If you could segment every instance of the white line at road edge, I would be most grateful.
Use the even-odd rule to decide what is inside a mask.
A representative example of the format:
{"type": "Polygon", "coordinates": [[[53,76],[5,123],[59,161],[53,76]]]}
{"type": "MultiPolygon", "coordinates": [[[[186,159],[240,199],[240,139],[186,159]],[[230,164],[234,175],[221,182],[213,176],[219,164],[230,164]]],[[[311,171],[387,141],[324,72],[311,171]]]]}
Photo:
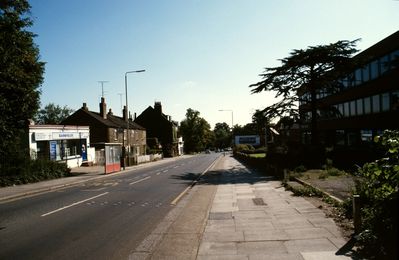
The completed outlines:
{"type": "Polygon", "coordinates": [[[63,210],[80,204],[93,199],[103,196],[109,193],[110,192],[107,192],[103,193],[93,197],[80,201],[74,203],[67,206],[65,206],[56,210],[46,213],[40,216],[43,217],[44,217],[52,214],[63,210]]]}
{"type": "Polygon", "coordinates": [[[131,183],[128,184],[131,185],[132,185],[146,180],[152,177],[150,176],[148,176],[144,178],[133,182],[131,183]]]}

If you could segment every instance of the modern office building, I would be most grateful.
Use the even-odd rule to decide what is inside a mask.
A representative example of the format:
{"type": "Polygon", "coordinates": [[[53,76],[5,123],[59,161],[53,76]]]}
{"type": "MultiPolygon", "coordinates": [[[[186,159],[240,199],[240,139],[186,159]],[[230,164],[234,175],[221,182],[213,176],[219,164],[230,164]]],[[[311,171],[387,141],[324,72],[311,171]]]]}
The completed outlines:
{"type": "MultiPolygon", "coordinates": [[[[360,65],[344,78],[337,79],[338,87],[333,90],[322,89],[318,91],[316,104],[317,110],[317,127],[321,144],[349,152],[366,153],[372,145],[373,137],[379,134],[386,129],[399,129],[399,30],[391,35],[353,57],[360,65]]],[[[310,97],[309,93],[302,93],[298,95],[300,99],[299,109],[302,121],[302,144],[310,143],[311,125],[310,97]]]]}

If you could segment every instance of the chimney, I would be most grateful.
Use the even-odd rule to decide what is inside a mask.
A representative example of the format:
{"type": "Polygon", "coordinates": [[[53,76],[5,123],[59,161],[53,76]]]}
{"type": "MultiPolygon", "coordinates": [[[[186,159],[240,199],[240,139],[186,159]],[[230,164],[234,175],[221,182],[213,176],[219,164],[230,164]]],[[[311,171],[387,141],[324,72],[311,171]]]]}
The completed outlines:
{"type": "Polygon", "coordinates": [[[109,115],[113,115],[112,109],[110,107],[108,114],[109,115]]]}
{"type": "Polygon", "coordinates": [[[101,103],[99,104],[100,106],[100,116],[104,118],[102,119],[106,119],[107,118],[106,105],[104,97],[101,97],[101,103]]]}
{"type": "Polygon", "coordinates": [[[127,110],[125,105],[123,108],[122,114],[123,112],[123,120],[126,121],[128,120],[127,114],[127,110]]]}
{"type": "Polygon", "coordinates": [[[90,111],[89,110],[87,106],[87,103],[83,103],[82,109],[86,111],[90,111]]]}
{"type": "Polygon", "coordinates": [[[162,107],[161,102],[155,102],[154,107],[155,111],[159,113],[160,114],[162,114],[162,107]]]}

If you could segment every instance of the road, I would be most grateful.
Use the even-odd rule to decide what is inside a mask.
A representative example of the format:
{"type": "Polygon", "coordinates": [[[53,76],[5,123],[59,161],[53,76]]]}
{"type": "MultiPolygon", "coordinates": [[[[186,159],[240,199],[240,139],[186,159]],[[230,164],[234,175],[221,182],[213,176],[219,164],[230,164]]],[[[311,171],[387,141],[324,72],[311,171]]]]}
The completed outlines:
{"type": "Polygon", "coordinates": [[[216,160],[219,154],[203,154],[158,165],[148,166],[105,178],[71,187],[11,202],[0,204],[0,259],[126,259],[131,251],[148,235],[174,206],[170,204],[203,172],[216,160]]]}

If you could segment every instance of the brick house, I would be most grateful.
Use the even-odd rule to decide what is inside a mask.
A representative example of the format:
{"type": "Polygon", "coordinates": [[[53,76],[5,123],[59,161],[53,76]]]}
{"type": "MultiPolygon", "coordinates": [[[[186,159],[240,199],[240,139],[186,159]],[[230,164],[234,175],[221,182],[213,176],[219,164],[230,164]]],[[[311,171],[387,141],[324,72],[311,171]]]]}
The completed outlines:
{"type": "Polygon", "coordinates": [[[153,146],[159,144],[162,146],[162,152],[165,157],[171,157],[176,156],[180,153],[178,147],[179,141],[177,135],[178,123],[171,120],[171,117],[162,113],[162,107],[161,102],[155,102],[154,107],[149,106],[133,121],[146,128],[148,143],[155,140],[157,141],[153,142],[153,146]]]}
{"type": "Polygon", "coordinates": [[[121,144],[126,148],[130,158],[128,165],[135,164],[134,157],[146,154],[146,129],[138,124],[132,121],[132,118],[128,119],[126,107],[123,110],[123,117],[113,115],[112,111],[110,108],[107,114],[106,109],[107,111],[105,100],[102,96],[100,106],[100,112],[89,111],[89,110],[85,102],[82,107],[62,122],[62,124],[73,125],[81,125],[90,126],[90,136],[91,146],[96,148],[96,150],[104,147],[104,143],[116,143],[121,144]],[[129,121],[129,136],[126,135],[126,131],[129,121]]]}

